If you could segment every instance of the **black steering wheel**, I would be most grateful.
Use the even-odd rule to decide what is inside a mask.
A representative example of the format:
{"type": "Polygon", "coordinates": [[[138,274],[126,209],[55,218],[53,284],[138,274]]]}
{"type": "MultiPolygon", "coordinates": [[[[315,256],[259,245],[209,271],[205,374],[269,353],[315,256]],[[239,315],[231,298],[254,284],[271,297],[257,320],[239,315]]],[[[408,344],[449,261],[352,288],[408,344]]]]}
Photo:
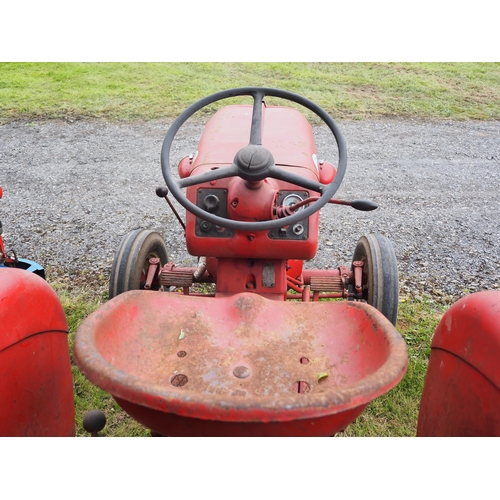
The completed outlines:
{"type": "Polygon", "coordinates": [[[322,208],[333,196],[338,189],[343,179],[347,163],[347,153],[345,141],[337,125],[327,112],[313,102],[297,94],[277,89],[253,87],[230,89],[215,93],[198,101],[185,110],[171,125],[164,140],[161,153],[161,165],[164,178],[168,188],[177,201],[187,210],[198,217],[219,226],[235,230],[251,231],[268,230],[294,224],[308,217],[322,208]],[[261,145],[262,123],[262,103],[265,96],[272,96],[285,99],[301,105],[313,112],[328,126],[336,141],[339,154],[338,169],[335,177],[331,183],[325,184],[305,178],[276,166],[272,154],[261,145]],[[196,112],[214,102],[232,97],[245,95],[252,96],[254,100],[249,144],[237,152],[232,164],[226,167],[178,180],[173,177],[169,160],[172,143],[180,127],[196,112]],[[287,182],[321,194],[319,199],[301,211],[279,219],[254,222],[231,220],[209,213],[188,200],[182,190],[187,187],[234,176],[238,176],[248,181],[257,182],[269,177],[287,182]]]}

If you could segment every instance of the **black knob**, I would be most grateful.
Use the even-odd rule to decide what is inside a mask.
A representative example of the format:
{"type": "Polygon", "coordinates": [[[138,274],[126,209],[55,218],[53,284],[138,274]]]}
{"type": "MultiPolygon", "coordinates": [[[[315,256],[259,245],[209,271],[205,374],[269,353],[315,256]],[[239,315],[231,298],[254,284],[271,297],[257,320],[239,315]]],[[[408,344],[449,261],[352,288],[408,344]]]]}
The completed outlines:
{"type": "Polygon", "coordinates": [[[99,410],[92,410],[85,414],[83,421],[83,426],[86,431],[90,433],[94,437],[96,437],[98,432],[99,432],[105,427],[106,423],[106,418],[103,412],[99,410]]]}
{"type": "Polygon", "coordinates": [[[220,204],[220,200],[217,196],[213,194],[210,194],[205,197],[203,202],[204,204],[205,210],[209,212],[210,213],[212,213],[216,211],[220,204]]]}
{"type": "Polygon", "coordinates": [[[161,198],[165,198],[168,194],[168,188],[165,186],[161,186],[156,188],[156,192],[157,196],[161,198]]]}
{"type": "Polygon", "coordinates": [[[379,206],[373,202],[369,200],[356,200],[352,202],[351,206],[356,209],[362,211],[370,211],[375,209],[379,206]]]}

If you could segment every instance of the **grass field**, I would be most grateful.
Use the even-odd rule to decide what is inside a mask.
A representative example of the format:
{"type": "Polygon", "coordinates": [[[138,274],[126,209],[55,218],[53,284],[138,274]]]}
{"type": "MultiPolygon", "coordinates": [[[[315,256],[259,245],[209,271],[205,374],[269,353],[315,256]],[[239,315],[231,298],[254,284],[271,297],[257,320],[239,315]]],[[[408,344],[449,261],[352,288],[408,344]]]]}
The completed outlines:
{"type": "Polygon", "coordinates": [[[276,87],[301,94],[316,102],[337,119],[362,119],[372,117],[393,116],[459,120],[500,118],[500,63],[207,63],[0,63],[0,122],[21,119],[27,120],[60,118],[72,120],[94,118],[125,121],[146,120],[176,116],[191,103],[208,94],[231,87],[252,86],[276,87]]]}
{"type": "MultiPolygon", "coordinates": [[[[206,95],[226,88],[255,85],[281,88],[304,95],[322,106],[336,119],[360,119],[395,116],[413,118],[463,120],[500,120],[500,63],[203,63],[164,63],[160,64],[128,63],[0,63],[0,124],[16,120],[86,119],[115,120],[128,122],[174,117],[192,102],[206,95]]],[[[430,339],[446,307],[435,302],[402,300],[397,327],[405,339],[409,353],[408,373],[400,384],[386,395],[372,402],[362,416],[341,435],[347,436],[415,436],[418,410],[430,349],[430,339]]],[[[78,435],[84,435],[81,424],[85,412],[91,409],[102,409],[107,414],[108,424],[102,435],[111,436],[146,436],[150,433],[124,414],[109,395],[96,388],[73,366],[77,429],[78,435]]],[[[75,288],[51,279],[49,271],[49,280],[61,298],[69,322],[71,347],[78,324],[106,300],[106,283],[99,289],[75,288]]]]}

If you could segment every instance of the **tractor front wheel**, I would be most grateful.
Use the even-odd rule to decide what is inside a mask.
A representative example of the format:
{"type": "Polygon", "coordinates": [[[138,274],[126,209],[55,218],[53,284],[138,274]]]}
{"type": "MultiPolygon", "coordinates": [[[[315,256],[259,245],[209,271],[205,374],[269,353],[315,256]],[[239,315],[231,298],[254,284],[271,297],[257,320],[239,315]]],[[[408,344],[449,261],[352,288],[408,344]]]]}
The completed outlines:
{"type": "MultiPolygon", "coordinates": [[[[126,291],[143,289],[147,277],[149,266],[149,260],[152,258],[160,258],[160,268],[164,266],[168,261],[168,256],[167,247],[163,239],[160,234],[154,231],[142,229],[136,229],[126,234],[123,238],[116,252],[111,271],[109,291],[109,297],[110,299],[126,291]]],[[[159,290],[159,285],[156,280],[152,285],[151,290],[159,290]]]]}
{"type": "Polygon", "coordinates": [[[397,263],[394,250],[392,244],[389,239],[379,234],[371,234],[360,238],[354,252],[353,261],[363,261],[363,300],[377,309],[394,325],[396,324],[398,310],[399,296],[399,289],[397,263]]]}

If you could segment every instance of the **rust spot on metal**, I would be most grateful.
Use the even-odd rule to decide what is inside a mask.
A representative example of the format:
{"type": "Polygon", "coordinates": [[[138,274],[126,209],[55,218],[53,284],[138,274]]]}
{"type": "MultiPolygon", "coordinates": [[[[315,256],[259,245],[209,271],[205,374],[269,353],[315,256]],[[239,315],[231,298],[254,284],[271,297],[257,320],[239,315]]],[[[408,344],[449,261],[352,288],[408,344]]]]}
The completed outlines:
{"type": "Polygon", "coordinates": [[[232,396],[246,396],[247,394],[247,392],[243,390],[236,390],[231,393],[232,396]]]}

